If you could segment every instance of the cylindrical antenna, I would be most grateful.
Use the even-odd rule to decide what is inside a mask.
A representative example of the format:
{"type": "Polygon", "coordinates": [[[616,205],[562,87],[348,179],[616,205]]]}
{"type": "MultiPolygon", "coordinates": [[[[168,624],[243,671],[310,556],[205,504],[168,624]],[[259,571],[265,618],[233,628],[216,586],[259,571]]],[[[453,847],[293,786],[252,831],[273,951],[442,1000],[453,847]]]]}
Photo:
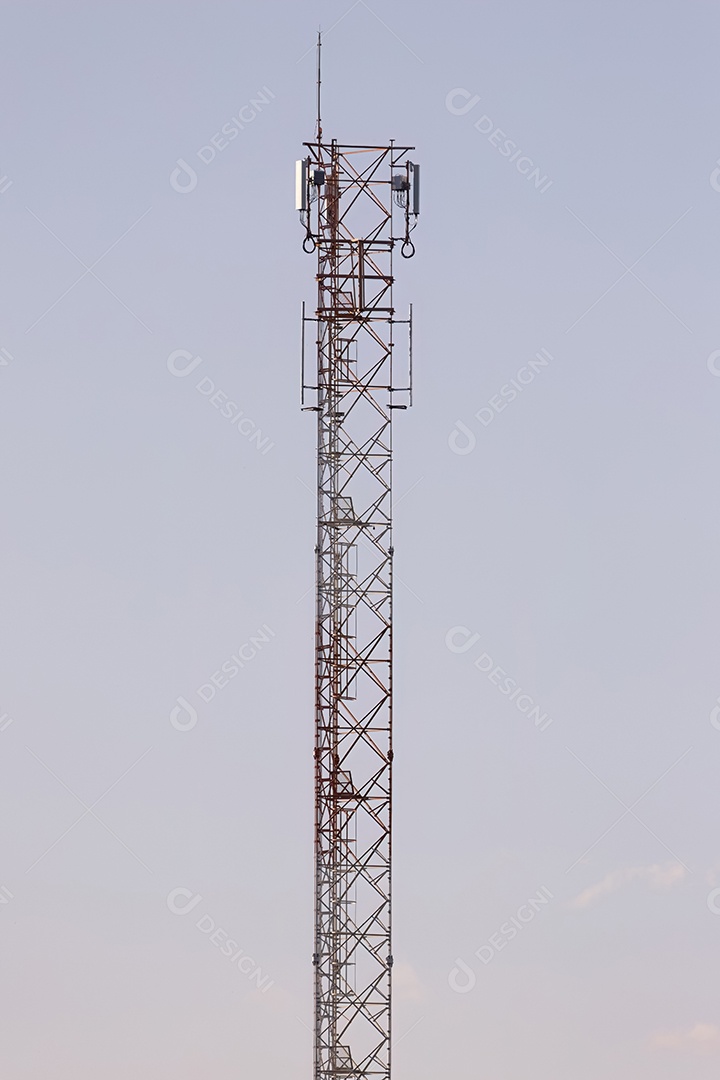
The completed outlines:
{"type": "Polygon", "coordinates": [[[317,43],[317,111],[316,136],[318,143],[321,142],[322,135],[321,114],[321,49],[322,45],[321,38],[321,32],[319,29],[317,43]]]}

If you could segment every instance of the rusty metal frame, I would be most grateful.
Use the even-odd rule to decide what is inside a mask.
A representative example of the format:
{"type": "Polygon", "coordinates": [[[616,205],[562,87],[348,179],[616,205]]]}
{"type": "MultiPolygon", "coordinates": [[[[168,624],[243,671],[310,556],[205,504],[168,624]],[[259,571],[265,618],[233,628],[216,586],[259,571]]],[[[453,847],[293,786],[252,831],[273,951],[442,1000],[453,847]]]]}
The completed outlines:
{"type": "Polygon", "coordinates": [[[393,247],[401,241],[405,256],[411,255],[409,198],[398,208],[391,177],[411,174],[410,147],[352,146],[323,141],[319,118],[317,140],[306,145],[310,200],[301,217],[306,229],[305,250],[317,252],[317,306],[313,318],[303,312],[302,407],[317,413],[315,808],[314,1080],[389,1080],[391,1064],[392,661],[392,423],[394,410],[412,404],[411,369],[404,363],[400,387],[394,384],[394,323],[407,322],[411,342],[411,319],[396,321],[393,303],[393,247]],[[314,382],[306,384],[304,338],[307,323],[316,327],[317,365],[314,382]],[[394,221],[402,227],[395,236],[394,221]]]}

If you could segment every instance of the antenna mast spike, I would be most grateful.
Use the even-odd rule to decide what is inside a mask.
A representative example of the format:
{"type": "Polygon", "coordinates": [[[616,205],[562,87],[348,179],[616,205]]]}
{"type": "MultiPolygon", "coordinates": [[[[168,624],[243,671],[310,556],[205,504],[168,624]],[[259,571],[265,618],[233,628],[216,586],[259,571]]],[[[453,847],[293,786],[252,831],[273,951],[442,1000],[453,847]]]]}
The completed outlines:
{"type": "Polygon", "coordinates": [[[318,143],[322,141],[321,106],[321,50],[322,46],[321,31],[318,29],[317,50],[317,109],[316,136],[318,143]]]}

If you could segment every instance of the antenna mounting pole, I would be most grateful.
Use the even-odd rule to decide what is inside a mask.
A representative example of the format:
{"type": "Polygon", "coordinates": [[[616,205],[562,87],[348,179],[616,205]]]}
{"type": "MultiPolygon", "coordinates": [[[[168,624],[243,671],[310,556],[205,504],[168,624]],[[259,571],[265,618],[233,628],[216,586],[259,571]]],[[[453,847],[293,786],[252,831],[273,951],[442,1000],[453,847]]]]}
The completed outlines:
{"type": "Polygon", "coordinates": [[[321,35],[321,31],[318,29],[317,50],[317,110],[316,133],[316,138],[319,144],[322,140],[321,107],[321,50],[322,46],[321,35]]]}

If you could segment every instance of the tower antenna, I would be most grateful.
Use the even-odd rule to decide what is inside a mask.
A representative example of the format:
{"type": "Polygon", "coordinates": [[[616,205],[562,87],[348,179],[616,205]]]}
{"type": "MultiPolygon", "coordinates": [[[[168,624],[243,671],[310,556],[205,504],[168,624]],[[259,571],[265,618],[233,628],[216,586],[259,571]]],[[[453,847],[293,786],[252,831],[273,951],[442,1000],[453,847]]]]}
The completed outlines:
{"type": "Polygon", "coordinates": [[[316,417],[317,531],[315,545],[315,770],[314,1043],[313,1080],[391,1080],[391,846],[393,746],[392,430],[395,418],[412,404],[412,307],[407,319],[397,318],[394,296],[393,250],[410,259],[415,250],[410,238],[419,214],[419,167],[410,160],[411,147],[387,144],[360,145],[323,140],[320,111],[321,34],[317,37],[317,125],[315,141],[304,143],[305,156],[296,163],[296,205],[305,234],[303,250],[316,254],[316,300],[307,316],[303,304],[302,406],[316,417]],[[304,341],[308,324],[317,350],[312,370],[306,370],[304,341]],[[409,356],[403,361],[396,339],[408,333],[409,356]]]}
{"type": "Polygon", "coordinates": [[[322,45],[321,34],[321,30],[318,30],[317,47],[317,109],[316,132],[316,138],[319,144],[322,140],[321,105],[321,51],[322,45]]]}

